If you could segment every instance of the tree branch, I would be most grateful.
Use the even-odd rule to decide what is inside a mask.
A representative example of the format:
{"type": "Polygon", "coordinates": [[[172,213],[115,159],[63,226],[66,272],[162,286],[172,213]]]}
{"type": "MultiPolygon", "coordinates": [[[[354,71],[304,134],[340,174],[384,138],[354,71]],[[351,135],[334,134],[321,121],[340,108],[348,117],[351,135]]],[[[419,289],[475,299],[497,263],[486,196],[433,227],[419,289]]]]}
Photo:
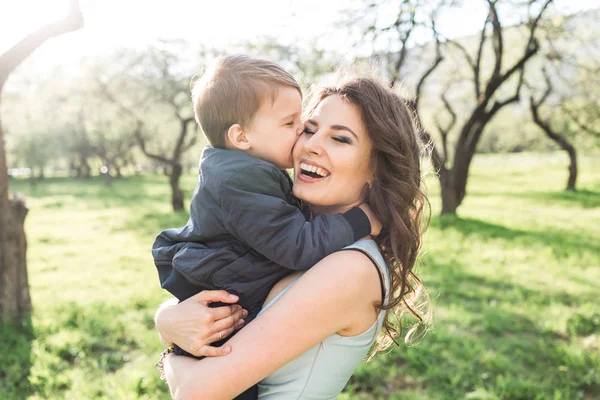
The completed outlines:
{"type": "MultiPolygon", "coordinates": [[[[416,13],[417,7],[415,6],[411,8],[410,14],[409,23],[407,28],[403,30],[401,27],[402,23],[401,19],[403,11],[401,7],[398,17],[393,25],[395,28],[400,38],[401,46],[400,53],[398,58],[395,64],[393,73],[392,78],[390,82],[390,87],[394,86],[400,76],[401,69],[404,64],[406,59],[407,49],[407,43],[416,25],[416,13]]],[[[403,4],[409,3],[405,0],[403,4]]]]}
{"type": "Polygon", "coordinates": [[[147,150],[145,140],[141,134],[142,124],[138,120],[137,123],[136,129],[134,135],[143,153],[148,157],[155,160],[168,165],[173,165],[173,161],[166,158],[166,157],[156,154],[152,153],[147,150]]]}
{"type": "Polygon", "coordinates": [[[561,106],[561,110],[566,114],[568,115],[571,121],[576,124],[578,128],[592,135],[600,138],[600,131],[594,129],[589,125],[581,121],[573,111],[564,106],[561,106]]]}
{"type": "Polygon", "coordinates": [[[502,66],[503,50],[503,43],[502,28],[497,11],[496,6],[496,1],[488,0],[489,10],[489,19],[491,20],[493,28],[493,45],[495,57],[494,68],[492,74],[491,80],[497,79],[499,77],[502,66]]]}
{"type": "Polygon", "coordinates": [[[415,95],[415,110],[418,110],[420,98],[423,86],[430,75],[431,75],[444,59],[441,52],[441,44],[437,30],[435,22],[432,17],[432,27],[431,27],[435,40],[436,52],[436,56],[433,63],[425,72],[421,77],[418,82],[416,86],[415,95]]]}
{"type": "Polygon", "coordinates": [[[84,20],[80,8],[78,0],[71,0],[69,13],[64,19],[47,25],[28,35],[23,39],[11,48],[0,57],[0,88],[2,88],[10,72],[14,70],[19,64],[37,48],[43,44],[49,38],[65,33],[77,30],[83,27],[84,20]]]}
{"type": "Polygon", "coordinates": [[[490,79],[489,83],[486,89],[486,97],[489,99],[500,85],[512,76],[515,72],[520,71],[516,91],[517,101],[522,85],[525,71],[524,66],[529,59],[539,51],[539,43],[535,37],[535,32],[538,25],[544,12],[553,0],[546,0],[536,18],[529,22],[530,30],[529,35],[523,56],[508,70],[503,74],[499,75],[497,79],[490,79]]]}
{"type": "Polygon", "coordinates": [[[530,96],[530,109],[534,122],[544,131],[547,136],[556,142],[564,149],[572,148],[572,146],[563,135],[557,133],[552,129],[548,120],[543,120],[539,113],[539,108],[545,101],[552,89],[550,81],[546,74],[546,80],[547,86],[543,96],[539,100],[535,100],[533,95],[530,96]]]}
{"type": "Polygon", "coordinates": [[[476,61],[474,65],[474,84],[476,97],[478,102],[481,102],[481,92],[480,73],[483,50],[486,41],[486,37],[487,26],[489,22],[490,16],[489,18],[489,14],[484,23],[481,33],[480,37],[478,50],[477,52],[476,61]]]}
{"type": "Polygon", "coordinates": [[[468,65],[469,65],[475,76],[477,70],[474,62],[467,50],[463,45],[458,42],[454,40],[447,40],[446,44],[447,43],[452,45],[461,51],[468,65]]]}
{"type": "Polygon", "coordinates": [[[174,151],[174,155],[173,159],[178,160],[183,152],[188,149],[183,146],[188,132],[189,126],[190,123],[194,123],[195,119],[192,117],[180,120],[180,124],[181,128],[179,137],[174,151]]]}
{"type": "Polygon", "coordinates": [[[445,107],[451,117],[450,122],[445,126],[447,127],[442,127],[441,123],[437,117],[435,119],[436,125],[441,136],[442,142],[443,155],[444,159],[448,159],[448,154],[447,139],[450,132],[456,124],[457,120],[457,115],[446,96],[449,89],[450,85],[449,85],[444,92],[441,97],[445,107]]]}

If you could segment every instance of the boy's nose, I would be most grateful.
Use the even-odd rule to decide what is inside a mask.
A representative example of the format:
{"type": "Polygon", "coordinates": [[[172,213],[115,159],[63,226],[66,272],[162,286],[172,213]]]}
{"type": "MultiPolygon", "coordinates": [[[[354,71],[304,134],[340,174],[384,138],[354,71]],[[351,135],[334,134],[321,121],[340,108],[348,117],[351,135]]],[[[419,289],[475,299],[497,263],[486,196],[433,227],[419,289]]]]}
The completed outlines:
{"type": "Polygon", "coordinates": [[[303,132],[305,127],[303,123],[301,122],[298,127],[297,133],[296,131],[297,136],[301,135],[303,132]]]}

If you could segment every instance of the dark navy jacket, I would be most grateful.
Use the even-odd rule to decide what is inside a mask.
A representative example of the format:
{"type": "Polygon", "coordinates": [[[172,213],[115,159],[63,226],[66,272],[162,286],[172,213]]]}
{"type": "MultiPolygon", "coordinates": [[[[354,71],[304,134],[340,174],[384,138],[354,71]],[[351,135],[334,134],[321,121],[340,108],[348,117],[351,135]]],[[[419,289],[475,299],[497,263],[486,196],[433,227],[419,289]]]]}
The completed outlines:
{"type": "Polygon", "coordinates": [[[201,157],[198,183],[191,201],[190,218],[186,227],[164,230],[156,239],[152,251],[162,287],[182,301],[203,290],[222,289],[240,296],[239,304],[250,312],[245,322],[250,322],[259,312],[266,297],[274,284],[292,271],[307,270],[327,255],[339,250],[370,233],[370,223],[362,210],[355,208],[343,214],[319,216],[309,223],[300,209],[300,202],[292,195],[292,183],[288,175],[274,165],[239,151],[206,147],[201,157]]]}

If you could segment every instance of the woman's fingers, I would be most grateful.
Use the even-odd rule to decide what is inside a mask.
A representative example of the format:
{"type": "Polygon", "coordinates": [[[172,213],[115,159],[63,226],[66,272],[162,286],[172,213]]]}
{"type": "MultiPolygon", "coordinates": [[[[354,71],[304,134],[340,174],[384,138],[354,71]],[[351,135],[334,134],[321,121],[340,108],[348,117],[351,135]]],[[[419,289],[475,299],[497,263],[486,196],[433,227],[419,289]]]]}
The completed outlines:
{"type": "Polygon", "coordinates": [[[243,320],[239,320],[236,324],[224,329],[216,331],[209,339],[209,343],[213,343],[220,340],[227,338],[234,330],[243,325],[243,320]],[[241,326],[239,321],[242,321],[241,326]]]}
{"type": "Polygon", "coordinates": [[[218,335],[218,332],[222,332],[224,338],[228,336],[224,332],[231,328],[232,330],[237,328],[240,320],[243,326],[244,321],[242,318],[242,312],[238,312],[230,316],[219,320],[214,323],[212,331],[218,335]]]}
{"type": "Polygon", "coordinates": [[[215,302],[231,303],[235,303],[239,300],[238,296],[229,293],[223,290],[204,290],[193,296],[189,300],[193,299],[193,301],[203,302],[207,304],[215,302]]]}
{"type": "Polygon", "coordinates": [[[196,356],[201,356],[210,357],[221,356],[227,354],[231,351],[231,346],[225,345],[218,347],[211,346],[208,344],[227,338],[234,330],[239,329],[244,325],[245,321],[241,317],[241,311],[236,314],[220,320],[214,323],[215,332],[205,341],[206,345],[202,345],[190,348],[190,350],[184,349],[185,350],[196,356]]]}
{"type": "Polygon", "coordinates": [[[200,350],[198,356],[211,357],[223,356],[231,352],[231,346],[227,345],[224,345],[220,347],[214,347],[210,346],[206,345],[208,346],[203,346],[200,350]]]}
{"type": "Polygon", "coordinates": [[[236,314],[240,314],[243,312],[245,312],[247,316],[247,311],[243,310],[241,306],[237,305],[230,306],[225,306],[213,308],[211,310],[212,315],[214,321],[219,320],[230,316],[236,314]]]}

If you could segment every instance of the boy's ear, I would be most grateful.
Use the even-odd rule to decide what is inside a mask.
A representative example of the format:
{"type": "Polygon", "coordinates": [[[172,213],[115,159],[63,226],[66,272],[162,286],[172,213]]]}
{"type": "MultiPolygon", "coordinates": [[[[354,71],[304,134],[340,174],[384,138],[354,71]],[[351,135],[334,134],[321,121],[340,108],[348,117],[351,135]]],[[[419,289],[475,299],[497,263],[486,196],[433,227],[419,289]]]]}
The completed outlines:
{"type": "Polygon", "coordinates": [[[229,128],[227,133],[227,137],[230,143],[235,149],[242,150],[247,150],[251,147],[250,143],[246,134],[242,128],[239,124],[234,124],[229,128]]]}

